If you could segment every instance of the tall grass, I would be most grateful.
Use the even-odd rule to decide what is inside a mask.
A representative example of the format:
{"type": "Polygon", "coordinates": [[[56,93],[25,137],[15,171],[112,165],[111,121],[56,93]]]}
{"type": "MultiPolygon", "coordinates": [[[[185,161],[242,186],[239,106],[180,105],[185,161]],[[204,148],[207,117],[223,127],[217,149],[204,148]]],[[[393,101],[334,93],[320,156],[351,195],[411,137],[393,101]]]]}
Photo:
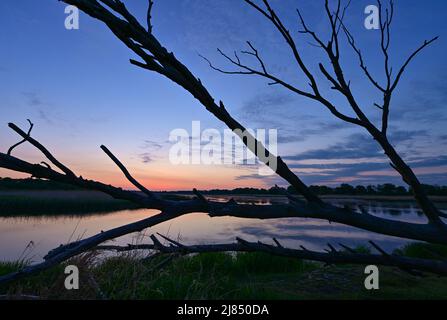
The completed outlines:
{"type": "MultiPolygon", "coordinates": [[[[69,291],[64,288],[63,282],[65,278],[64,269],[65,265],[58,266],[39,275],[28,278],[7,287],[0,287],[0,293],[13,295],[22,294],[31,294],[51,299],[99,299],[103,298],[112,299],[215,299],[226,298],[230,299],[245,298],[282,298],[279,294],[264,286],[268,282],[268,278],[285,276],[293,277],[315,268],[315,264],[294,259],[272,257],[262,253],[241,253],[232,255],[224,253],[212,253],[179,257],[162,255],[157,255],[142,259],[141,254],[129,253],[103,259],[97,259],[97,254],[89,253],[80,256],[66,263],[78,266],[80,273],[80,279],[81,287],[79,291],[69,291]]],[[[3,263],[0,269],[0,275],[17,269],[23,265],[3,263]]]]}
{"type": "MultiPolygon", "coordinates": [[[[95,252],[90,252],[76,257],[64,264],[7,286],[0,287],[0,295],[7,294],[11,297],[30,295],[48,299],[321,299],[414,299],[447,299],[447,279],[429,275],[422,278],[413,276],[393,268],[380,267],[380,290],[367,291],[364,287],[364,266],[328,266],[318,263],[273,256],[263,253],[240,253],[236,254],[212,253],[182,256],[161,254],[151,255],[140,251],[123,253],[115,256],[104,257],[95,252]],[[65,275],[64,270],[66,264],[75,264],[80,269],[80,290],[66,290],[64,286],[65,275]]],[[[447,256],[446,246],[418,244],[409,244],[396,253],[418,257],[424,257],[427,249],[447,256]]],[[[0,263],[0,276],[23,267],[28,262],[22,261],[17,263],[0,263]]]]}
{"type": "Polygon", "coordinates": [[[438,244],[432,244],[417,242],[413,242],[415,243],[410,243],[406,245],[402,248],[395,251],[394,253],[397,254],[404,255],[409,257],[429,259],[447,259],[447,246],[438,244]]]}

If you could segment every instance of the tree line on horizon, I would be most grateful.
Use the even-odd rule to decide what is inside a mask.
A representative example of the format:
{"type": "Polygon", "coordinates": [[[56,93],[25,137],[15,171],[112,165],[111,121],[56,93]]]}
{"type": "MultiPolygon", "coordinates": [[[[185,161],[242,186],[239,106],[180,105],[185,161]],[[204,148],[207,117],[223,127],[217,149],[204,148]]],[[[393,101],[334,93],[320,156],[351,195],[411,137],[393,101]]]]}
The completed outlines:
{"type": "MultiPolygon", "coordinates": [[[[403,186],[395,185],[391,183],[372,185],[358,185],[354,186],[349,184],[344,183],[334,187],[322,185],[312,185],[308,188],[314,193],[321,195],[397,195],[412,195],[412,190],[403,186]]],[[[203,191],[203,193],[212,194],[222,194],[230,192],[236,194],[272,194],[276,195],[297,194],[299,193],[291,186],[285,188],[276,185],[268,189],[260,188],[237,188],[230,190],[215,189],[213,190],[203,191]]],[[[447,186],[431,185],[424,185],[423,186],[428,195],[447,196],[447,186]]]]}
{"type": "MultiPolygon", "coordinates": [[[[322,185],[311,185],[309,188],[315,193],[321,195],[411,195],[412,189],[390,183],[371,185],[357,185],[355,186],[345,183],[338,186],[333,187],[322,185]]],[[[79,189],[73,186],[43,179],[28,178],[22,179],[4,178],[0,177],[0,190],[74,190],[79,189]]],[[[270,188],[261,188],[243,187],[231,189],[213,189],[200,191],[205,194],[255,194],[276,195],[299,194],[292,186],[285,188],[276,185],[270,188]]],[[[432,185],[424,184],[424,188],[427,194],[439,196],[447,196],[447,186],[432,185]]],[[[181,190],[172,192],[181,193],[190,193],[190,190],[181,190]]]]}

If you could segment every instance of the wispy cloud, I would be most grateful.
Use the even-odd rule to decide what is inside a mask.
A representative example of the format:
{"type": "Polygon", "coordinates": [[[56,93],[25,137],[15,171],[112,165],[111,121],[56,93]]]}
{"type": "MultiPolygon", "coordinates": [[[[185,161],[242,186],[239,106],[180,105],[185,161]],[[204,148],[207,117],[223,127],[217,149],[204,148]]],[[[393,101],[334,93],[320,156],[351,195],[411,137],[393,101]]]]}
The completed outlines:
{"type": "Polygon", "coordinates": [[[50,119],[49,115],[44,111],[45,110],[40,109],[38,111],[39,118],[46,122],[46,123],[51,124],[54,122],[50,119]]]}
{"type": "Polygon", "coordinates": [[[24,92],[22,93],[26,100],[26,103],[30,106],[40,106],[43,104],[42,100],[38,95],[37,93],[33,92],[24,92]]]}
{"type": "Polygon", "coordinates": [[[290,94],[276,90],[272,91],[268,90],[268,91],[256,95],[244,102],[238,112],[239,115],[244,119],[263,124],[270,124],[278,120],[278,118],[287,114],[290,116],[290,110],[286,109],[289,106],[295,101],[294,96],[290,94]]]}
{"type": "Polygon", "coordinates": [[[429,81],[413,80],[410,85],[409,95],[398,102],[400,103],[395,103],[396,108],[391,110],[391,119],[394,120],[407,121],[411,122],[416,121],[420,123],[437,123],[447,121],[447,115],[445,111],[447,103],[447,81],[444,73],[443,75],[429,81]]]}
{"type": "Polygon", "coordinates": [[[284,156],[283,159],[288,160],[297,160],[320,159],[345,159],[368,158],[372,158],[380,156],[380,149],[377,145],[373,143],[371,138],[363,134],[355,134],[350,136],[343,142],[332,145],[326,148],[311,150],[294,155],[288,156],[284,156]]]}
{"type": "Polygon", "coordinates": [[[22,94],[25,100],[25,103],[34,110],[37,114],[38,118],[42,120],[48,124],[53,124],[53,121],[49,111],[47,109],[48,104],[42,99],[40,95],[35,92],[22,92],[22,94]]]}
{"type": "Polygon", "coordinates": [[[163,146],[163,144],[152,140],[144,140],[142,145],[141,148],[141,149],[145,149],[158,150],[162,148],[163,146]]]}
{"type": "MultiPolygon", "coordinates": [[[[286,160],[297,160],[320,159],[350,159],[373,158],[384,158],[382,149],[371,137],[365,134],[352,134],[341,142],[325,148],[310,150],[299,154],[282,157],[286,160]]],[[[394,143],[398,144],[416,140],[422,136],[426,136],[429,134],[424,130],[417,130],[409,131],[396,130],[390,134],[390,140],[394,143]]]]}
{"type": "MultiPolygon", "coordinates": [[[[389,165],[389,161],[383,154],[382,150],[373,139],[364,134],[354,134],[349,136],[342,142],[323,148],[311,150],[294,155],[284,156],[283,158],[292,170],[307,183],[314,184],[338,184],[342,183],[365,184],[373,184],[389,182],[399,184],[403,183],[400,177],[389,165]]],[[[424,183],[445,184],[443,180],[447,175],[447,156],[443,155],[428,156],[407,150],[408,162],[424,183]]],[[[425,130],[403,131],[396,130],[391,136],[392,140],[398,144],[417,140],[428,135],[425,130]]],[[[266,178],[253,173],[239,176],[238,179],[259,179],[268,184],[273,182],[284,185],[284,181],[270,177],[266,178]]]]}
{"type": "Polygon", "coordinates": [[[152,156],[150,155],[152,154],[145,152],[147,153],[142,153],[138,155],[142,162],[146,164],[152,162],[153,160],[152,156]]]}

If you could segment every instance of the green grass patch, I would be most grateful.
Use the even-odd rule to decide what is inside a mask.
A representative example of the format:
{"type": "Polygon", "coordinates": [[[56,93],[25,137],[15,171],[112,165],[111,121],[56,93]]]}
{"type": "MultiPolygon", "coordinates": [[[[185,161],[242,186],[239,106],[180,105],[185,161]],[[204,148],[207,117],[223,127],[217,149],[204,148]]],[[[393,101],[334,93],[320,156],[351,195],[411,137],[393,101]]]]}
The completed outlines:
{"type": "MultiPolygon", "coordinates": [[[[80,290],[67,291],[64,287],[64,264],[33,276],[0,288],[0,294],[18,295],[23,294],[33,295],[48,299],[234,299],[411,299],[447,299],[447,278],[428,274],[423,277],[416,277],[397,269],[388,267],[380,267],[380,289],[368,291],[364,286],[364,266],[343,265],[337,266],[327,266],[317,263],[259,253],[240,253],[236,254],[212,253],[183,256],[160,255],[142,258],[142,254],[128,253],[113,257],[99,259],[96,253],[86,253],[65,263],[77,265],[80,270],[80,290]]],[[[412,244],[402,248],[399,254],[407,254],[421,258],[420,244],[412,244]]],[[[0,263],[0,275],[20,269],[25,262],[17,263],[6,263],[0,263]]],[[[445,250],[434,245],[422,244],[430,250],[434,248],[445,250]]]]}
{"type": "Polygon", "coordinates": [[[403,248],[395,250],[395,254],[405,255],[406,256],[415,258],[432,259],[447,259],[447,246],[438,244],[431,244],[419,242],[411,243],[404,246],[403,248]]]}

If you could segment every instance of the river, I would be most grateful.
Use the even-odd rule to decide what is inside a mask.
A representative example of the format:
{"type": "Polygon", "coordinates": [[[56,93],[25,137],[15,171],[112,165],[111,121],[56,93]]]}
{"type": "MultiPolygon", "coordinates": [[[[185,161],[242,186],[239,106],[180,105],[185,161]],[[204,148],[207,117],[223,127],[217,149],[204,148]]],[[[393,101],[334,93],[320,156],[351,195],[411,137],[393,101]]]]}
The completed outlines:
{"type": "MultiPolygon", "coordinates": [[[[190,244],[233,242],[237,236],[252,241],[259,240],[272,243],[272,237],[277,238],[284,246],[297,247],[302,245],[309,249],[322,249],[328,242],[336,246],[340,243],[352,246],[367,245],[369,240],[373,240],[387,250],[392,250],[405,244],[406,240],[380,235],[322,220],[295,218],[268,220],[243,219],[230,217],[223,217],[211,218],[201,213],[193,213],[158,225],[137,234],[127,235],[109,243],[124,245],[130,243],[151,243],[149,236],[157,232],[167,235],[172,238],[190,244]]],[[[125,210],[107,213],[83,215],[75,215],[0,217],[0,260],[7,261],[21,259],[28,259],[35,262],[40,261],[47,251],[64,243],[93,235],[98,232],[143,219],[157,213],[157,210],[140,209],[138,210],[125,210]]],[[[334,198],[329,201],[339,205],[348,204],[352,207],[360,205],[372,214],[390,219],[419,223],[425,223],[425,218],[418,209],[415,203],[408,201],[385,201],[358,199],[354,200],[338,199],[334,198]]],[[[245,197],[244,201],[267,204],[271,202],[273,198],[263,197],[245,197]]],[[[441,202],[436,205],[447,213],[447,202],[441,202]]],[[[285,201],[281,198],[274,198],[274,201],[285,201]]]]}

